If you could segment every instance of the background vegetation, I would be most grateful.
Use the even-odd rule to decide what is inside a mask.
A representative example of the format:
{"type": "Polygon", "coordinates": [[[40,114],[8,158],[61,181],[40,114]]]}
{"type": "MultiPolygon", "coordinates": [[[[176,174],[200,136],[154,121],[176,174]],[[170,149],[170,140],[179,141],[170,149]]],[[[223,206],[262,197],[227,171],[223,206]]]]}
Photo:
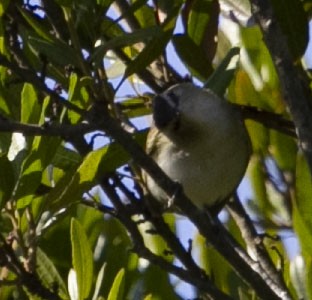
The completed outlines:
{"type": "Polygon", "coordinates": [[[311,255],[312,251],[312,191],[311,178],[312,162],[311,73],[302,58],[309,41],[308,23],[312,9],[312,1],[246,0],[132,0],[43,0],[39,2],[15,0],[1,0],[0,8],[0,299],[187,299],[191,290],[198,299],[312,299],[311,255]],[[177,237],[179,218],[171,213],[155,217],[146,205],[140,184],[139,168],[145,168],[171,197],[176,191],[176,184],[170,181],[142,150],[147,133],[137,118],[150,114],[151,96],[173,84],[192,79],[198,84],[205,85],[234,103],[241,105],[254,148],[247,174],[251,195],[241,203],[237,194],[227,206],[221,222],[209,219],[203,212],[196,209],[184,195],[176,195],[176,204],[196,228],[195,235],[185,230],[177,237]],[[290,261],[285,244],[287,237],[296,237],[301,245],[298,255],[290,261]],[[177,67],[178,59],[185,68],[177,67]]]}

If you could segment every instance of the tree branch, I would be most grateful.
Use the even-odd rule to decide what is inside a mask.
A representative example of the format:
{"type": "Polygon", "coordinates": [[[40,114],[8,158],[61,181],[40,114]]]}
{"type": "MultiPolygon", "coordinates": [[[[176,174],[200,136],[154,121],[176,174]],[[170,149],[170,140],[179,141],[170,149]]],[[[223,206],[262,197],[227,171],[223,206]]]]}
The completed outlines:
{"type": "MultiPolygon", "coordinates": [[[[249,217],[245,212],[238,198],[237,193],[234,196],[234,201],[230,201],[227,205],[228,210],[237,224],[246,243],[248,248],[252,252],[252,256],[254,256],[256,261],[258,261],[264,270],[268,277],[272,279],[272,281],[277,283],[281,288],[282,286],[284,290],[288,290],[283,280],[281,273],[277,271],[266,249],[263,244],[262,239],[257,233],[249,217]]],[[[273,284],[271,289],[275,289],[275,284],[273,284]]],[[[277,289],[276,293],[280,292],[277,289]]]]}
{"type": "Polygon", "coordinates": [[[312,174],[312,109],[311,102],[312,104],[311,92],[308,85],[302,81],[299,71],[294,64],[289,49],[286,38],[281,29],[275,16],[271,5],[268,0],[251,0],[251,9],[254,16],[262,31],[264,40],[271,55],[277,71],[281,85],[282,90],[282,94],[294,121],[299,139],[300,148],[302,149],[306,157],[311,172],[312,174]]]}
{"type": "Polygon", "coordinates": [[[63,137],[66,139],[79,135],[83,135],[91,132],[97,129],[93,124],[80,123],[76,125],[72,125],[47,123],[43,125],[28,124],[24,124],[19,122],[12,121],[0,115],[0,132],[18,132],[22,133],[26,136],[54,136],[63,137]]]}
{"type": "MultiPolygon", "coordinates": [[[[131,155],[135,162],[143,168],[165,192],[170,197],[175,194],[175,203],[188,218],[196,225],[200,232],[234,268],[238,272],[242,278],[252,286],[260,297],[264,299],[281,299],[285,300],[291,299],[289,292],[275,282],[275,289],[272,291],[272,280],[267,275],[265,271],[258,262],[253,261],[248,255],[226,231],[222,226],[218,226],[216,231],[216,227],[207,217],[206,213],[197,209],[183,193],[182,188],[178,188],[177,183],[173,182],[144,151],[133,139],[131,135],[124,131],[120,126],[117,121],[108,115],[103,108],[102,117],[99,121],[99,128],[108,133],[112,137],[131,155]]],[[[101,110],[99,106],[96,110],[101,110]]]]}
{"type": "Polygon", "coordinates": [[[25,270],[23,266],[17,258],[13,250],[10,245],[8,245],[4,237],[0,234],[0,239],[1,243],[0,248],[1,266],[5,266],[14,273],[18,276],[17,284],[18,283],[25,286],[31,294],[40,296],[42,299],[53,300],[59,300],[61,299],[57,294],[52,292],[44,286],[40,281],[36,274],[30,273],[25,270]]]}
{"type": "MultiPolygon", "coordinates": [[[[157,265],[168,272],[189,283],[195,286],[209,295],[210,299],[221,300],[229,300],[233,299],[216,288],[216,287],[204,272],[197,273],[195,277],[193,272],[188,270],[174,265],[169,262],[160,256],[157,255],[152,252],[145,246],[143,238],[137,226],[136,222],[132,219],[127,210],[121,202],[118,195],[113,187],[106,181],[102,181],[101,186],[114,205],[117,211],[116,217],[122,222],[127,229],[130,234],[133,244],[133,249],[139,256],[144,258],[157,265]]],[[[174,240],[177,240],[176,236],[174,240]]],[[[199,269],[197,266],[197,270],[199,269]]]]}

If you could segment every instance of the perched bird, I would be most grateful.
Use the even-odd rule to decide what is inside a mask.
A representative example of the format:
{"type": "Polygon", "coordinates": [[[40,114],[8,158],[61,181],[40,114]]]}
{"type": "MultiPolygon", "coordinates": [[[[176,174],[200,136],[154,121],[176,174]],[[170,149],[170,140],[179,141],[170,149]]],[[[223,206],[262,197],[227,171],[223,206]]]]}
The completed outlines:
{"type": "MultiPolygon", "coordinates": [[[[181,184],[186,195],[197,207],[211,209],[221,207],[224,202],[236,188],[244,175],[251,153],[249,137],[239,111],[232,105],[209,90],[198,87],[191,83],[184,83],[173,86],[153,99],[153,123],[147,138],[146,151],[158,164],[163,171],[173,180],[181,184]]],[[[148,174],[143,174],[147,190],[159,201],[165,206],[169,207],[170,199],[148,174]]]]}

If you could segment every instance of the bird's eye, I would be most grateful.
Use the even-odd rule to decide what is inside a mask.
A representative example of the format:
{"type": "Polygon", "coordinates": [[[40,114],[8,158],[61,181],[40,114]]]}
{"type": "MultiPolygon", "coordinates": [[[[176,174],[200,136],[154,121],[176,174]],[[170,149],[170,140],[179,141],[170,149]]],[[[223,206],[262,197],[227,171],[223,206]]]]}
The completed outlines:
{"type": "Polygon", "coordinates": [[[177,107],[179,106],[179,97],[175,94],[172,92],[171,91],[168,95],[170,99],[176,108],[177,107]]]}

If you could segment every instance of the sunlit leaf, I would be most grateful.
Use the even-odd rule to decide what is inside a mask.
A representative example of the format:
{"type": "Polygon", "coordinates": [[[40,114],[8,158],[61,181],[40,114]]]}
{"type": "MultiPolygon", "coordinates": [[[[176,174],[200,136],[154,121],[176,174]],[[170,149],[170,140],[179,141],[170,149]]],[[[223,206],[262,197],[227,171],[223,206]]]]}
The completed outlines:
{"type": "Polygon", "coordinates": [[[96,280],[95,289],[93,295],[92,300],[98,300],[101,287],[104,277],[104,274],[106,263],[104,263],[99,272],[96,280]]]}
{"type": "MultiPolygon", "coordinates": [[[[87,79],[79,78],[77,74],[73,72],[70,76],[69,80],[68,99],[68,100],[76,106],[80,108],[82,108],[87,109],[89,102],[89,95],[85,87],[87,86],[89,82],[87,79]]],[[[76,124],[80,119],[81,115],[76,113],[76,112],[69,110],[68,112],[68,116],[72,124],[76,124]]]]}
{"type": "Polygon", "coordinates": [[[123,269],[121,269],[116,276],[110,291],[108,296],[107,300],[122,300],[124,299],[124,295],[125,277],[125,270],[123,269]]]}
{"type": "Polygon", "coordinates": [[[36,92],[34,88],[31,84],[25,83],[24,87],[22,91],[21,100],[22,103],[21,108],[21,122],[26,123],[34,123],[34,124],[38,123],[41,111],[41,106],[39,105],[36,92]]]}
{"type": "Polygon", "coordinates": [[[300,229],[298,232],[299,237],[301,240],[301,244],[304,250],[308,250],[309,248],[308,254],[312,249],[312,221],[311,217],[312,211],[312,201],[311,203],[312,195],[312,178],[310,170],[304,156],[300,152],[297,157],[296,176],[296,203],[294,213],[295,213],[294,217],[297,221],[294,226],[301,224],[300,229]]]}
{"type": "MultiPolygon", "coordinates": [[[[308,265],[306,265],[304,260],[302,256],[297,256],[291,261],[290,266],[290,277],[295,288],[299,299],[309,299],[306,288],[306,282],[310,282],[306,280],[306,271],[310,269],[308,265]]],[[[311,257],[309,260],[311,264],[311,257]]]]}
{"type": "Polygon", "coordinates": [[[2,2],[1,0],[0,7],[0,17],[3,15],[10,1],[11,0],[3,0],[2,2]]]}
{"type": "Polygon", "coordinates": [[[93,274],[93,258],[91,248],[84,230],[78,221],[72,218],[71,225],[71,232],[72,254],[73,266],[76,273],[77,278],[78,290],[78,299],[81,300],[86,299],[89,295],[91,290],[93,274]]]}

